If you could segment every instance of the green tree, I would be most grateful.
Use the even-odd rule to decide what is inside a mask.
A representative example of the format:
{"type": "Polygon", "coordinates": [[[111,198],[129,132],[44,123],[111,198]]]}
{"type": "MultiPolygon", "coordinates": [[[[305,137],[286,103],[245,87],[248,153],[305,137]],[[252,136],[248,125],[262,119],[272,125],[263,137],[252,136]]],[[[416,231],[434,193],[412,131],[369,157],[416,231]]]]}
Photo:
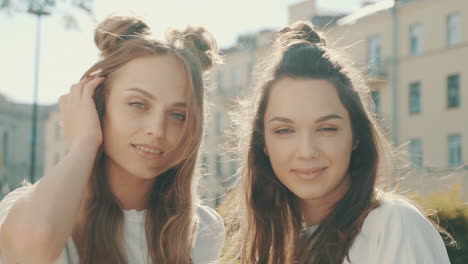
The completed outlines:
{"type": "MultiPolygon", "coordinates": [[[[457,245],[450,245],[450,239],[446,237],[447,247],[447,251],[452,264],[464,264],[468,263],[468,204],[463,201],[462,196],[462,184],[457,182],[447,190],[439,192],[423,197],[419,195],[416,195],[416,200],[425,208],[429,208],[432,210],[436,210],[436,214],[433,215],[432,219],[451,234],[457,245]]],[[[444,238],[446,236],[441,233],[444,238]]]]}
{"type": "Polygon", "coordinates": [[[0,12],[6,13],[10,15],[21,13],[34,13],[39,10],[45,12],[46,14],[57,13],[62,16],[64,23],[66,29],[75,29],[79,28],[78,20],[72,11],[77,10],[85,13],[90,16],[94,20],[95,18],[92,7],[95,0],[0,0],[0,12]]]}

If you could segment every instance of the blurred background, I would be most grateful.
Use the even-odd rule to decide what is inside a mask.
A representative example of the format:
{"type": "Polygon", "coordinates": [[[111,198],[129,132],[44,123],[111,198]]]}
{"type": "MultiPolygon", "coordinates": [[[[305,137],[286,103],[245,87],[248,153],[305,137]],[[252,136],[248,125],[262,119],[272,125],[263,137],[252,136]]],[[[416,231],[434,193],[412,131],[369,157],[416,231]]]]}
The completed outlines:
{"type": "MultiPolygon", "coordinates": [[[[335,46],[348,56],[365,73],[375,107],[375,114],[379,117],[389,139],[409,163],[404,168],[404,177],[384,180],[391,184],[398,182],[398,189],[417,199],[426,207],[440,210],[442,224],[450,225],[461,246],[468,247],[468,36],[468,2],[464,0],[278,0],[238,1],[204,0],[195,1],[55,0],[0,0],[0,198],[19,186],[24,179],[35,182],[69,150],[58,125],[60,117],[56,103],[60,95],[64,94],[99,57],[93,41],[93,31],[96,23],[111,13],[135,14],[146,20],[160,38],[168,27],[184,27],[189,24],[204,26],[215,35],[224,57],[224,64],[216,66],[211,73],[210,116],[206,127],[205,148],[202,156],[203,182],[202,195],[208,206],[217,207],[222,201],[227,187],[235,180],[239,162],[237,154],[225,154],[223,146],[229,139],[224,132],[232,126],[227,112],[235,107],[237,99],[248,96],[255,81],[255,69],[269,53],[274,31],[298,20],[308,20],[325,32],[330,46],[335,46]]],[[[451,256],[452,263],[468,263],[468,253],[453,249],[451,256]]]]}

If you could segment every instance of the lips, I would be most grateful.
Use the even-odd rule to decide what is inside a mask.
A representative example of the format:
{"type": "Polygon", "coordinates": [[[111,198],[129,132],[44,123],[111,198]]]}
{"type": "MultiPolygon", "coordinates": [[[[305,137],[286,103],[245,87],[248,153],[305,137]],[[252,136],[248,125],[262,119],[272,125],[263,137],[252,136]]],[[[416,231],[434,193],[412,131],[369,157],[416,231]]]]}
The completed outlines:
{"type": "Polygon", "coordinates": [[[309,181],[317,179],[327,168],[328,167],[316,167],[312,168],[301,168],[293,169],[292,172],[298,177],[303,180],[309,181]]]}
{"type": "Polygon", "coordinates": [[[149,160],[155,159],[159,159],[164,153],[164,151],[160,148],[155,146],[144,144],[131,144],[132,148],[135,150],[138,155],[146,159],[151,159],[149,160]]]}

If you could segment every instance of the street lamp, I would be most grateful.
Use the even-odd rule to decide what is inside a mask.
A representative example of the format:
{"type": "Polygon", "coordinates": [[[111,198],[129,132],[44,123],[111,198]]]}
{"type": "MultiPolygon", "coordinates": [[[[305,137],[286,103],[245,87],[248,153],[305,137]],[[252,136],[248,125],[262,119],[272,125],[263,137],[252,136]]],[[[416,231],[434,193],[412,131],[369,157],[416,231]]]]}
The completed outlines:
{"type": "Polygon", "coordinates": [[[37,127],[37,100],[38,94],[39,74],[40,50],[41,28],[41,19],[43,16],[47,16],[51,14],[51,12],[47,11],[43,3],[39,3],[31,0],[28,12],[29,13],[37,16],[36,31],[36,41],[35,62],[34,85],[34,91],[32,115],[31,145],[30,168],[30,182],[34,184],[35,177],[36,149],[37,127]]]}

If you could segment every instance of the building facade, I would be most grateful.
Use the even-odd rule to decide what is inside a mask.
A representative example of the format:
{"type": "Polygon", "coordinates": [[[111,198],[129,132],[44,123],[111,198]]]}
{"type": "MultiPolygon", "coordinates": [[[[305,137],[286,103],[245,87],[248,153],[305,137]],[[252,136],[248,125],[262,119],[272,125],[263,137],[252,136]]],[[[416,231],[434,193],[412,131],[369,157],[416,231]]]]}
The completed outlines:
{"type": "Polygon", "coordinates": [[[464,0],[451,0],[443,1],[429,0],[397,1],[384,0],[367,6],[339,20],[336,25],[329,33],[333,43],[340,47],[351,47],[346,51],[357,65],[367,66],[367,73],[370,78],[370,85],[377,112],[384,118],[395,146],[405,151],[409,162],[408,173],[401,181],[401,189],[427,194],[445,189],[456,181],[462,184],[464,199],[468,201],[468,124],[466,117],[468,110],[468,102],[466,98],[468,90],[468,7],[464,0]]]}
{"type": "MultiPolygon", "coordinates": [[[[23,180],[30,180],[31,163],[32,121],[32,105],[15,103],[10,101],[4,97],[0,95],[0,199],[10,191],[20,186],[23,180]]],[[[43,163],[44,165],[44,123],[50,111],[50,107],[46,106],[39,106],[38,110],[35,164],[35,180],[39,179],[42,175],[44,170],[43,163]]]]}
{"type": "MultiPolygon", "coordinates": [[[[445,189],[457,182],[462,185],[463,197],[468,202],[468,171],[467,167],[468,145],[468,30],[468,6],[464,0],[398,0],[383,0],[376,2],[364,1],[361,8],[348,14],[342,14],[317,8],[315,0],[308,0],[289,6],[290,22],[307,19],[327,34],[328,44],[339,50],[353,61],[366,75],[377,115],[390,140],[406,155],[404,159],[410,161],[405,170],[406,176],[398,181],[402,189],[426,194],[445,189]]],[[[218,65],[212,70],[207,103],[208,107],[203,148],[201,152],[202,178],[200,189],[204,201],[211,206],[219,206],[229,186],[235,181],[240,164],[238,154],[228,150],[236,146],[229,145],[230,138],[226,133],[231,127],[230,110],[236,109],[238,99],[249,96],[256,79],[256,70],[270,53],[274,30],[264,30],[255,34],[240,35],[235,45],[223,50],[224,64],[218,65]]],[[[67,153],[68,147],[57,127],[59,116],[57,112],[49,116],[46,126],[45,168],[50,168],[67,153]]],[[[388,179],[392,182],[398,179],[388,179]]]]}
{"type": "MultiPolygon", "coordinates": [[[[352,60],[367,77],[376,113],[389,138],[408,160],[403,179],[389,179],[391,183],[398,181],[402,190],[427,194],[445,189],[457,182],[462,185],[463,197],[468,202],[468,171],[467,167],[468,143],[468,64],[468,7],[464,0],[408,0],[404,1],[382,0],[375,3],[366,0],[360,9],[345,15],[337,14],[330,16],[330,12],[323,13],[316,6],[314,0],[309,0],[289,6],[290,22],[307,19],[325,32],[330,46],[334,47],[352,60]]],[[[213,179],[210,188],[213,199],[221,199],[226,187],[223,181],[232,177],[235,170],[218,146],[227,140],[221,132],[229,121],[226,112],[235,97],[239,95],[248,95],[252,84],[251,72],[268,52],[272,38],[272,31],[258,33],[257,38],[268,35],[264,45],[244,45],[241,37],[234,47],[224,50],[225,64],[214,69],[217,82],[217,93],[212,111],[215,118],[210,121],[207,146],[208,173],[213,179]]]]}

